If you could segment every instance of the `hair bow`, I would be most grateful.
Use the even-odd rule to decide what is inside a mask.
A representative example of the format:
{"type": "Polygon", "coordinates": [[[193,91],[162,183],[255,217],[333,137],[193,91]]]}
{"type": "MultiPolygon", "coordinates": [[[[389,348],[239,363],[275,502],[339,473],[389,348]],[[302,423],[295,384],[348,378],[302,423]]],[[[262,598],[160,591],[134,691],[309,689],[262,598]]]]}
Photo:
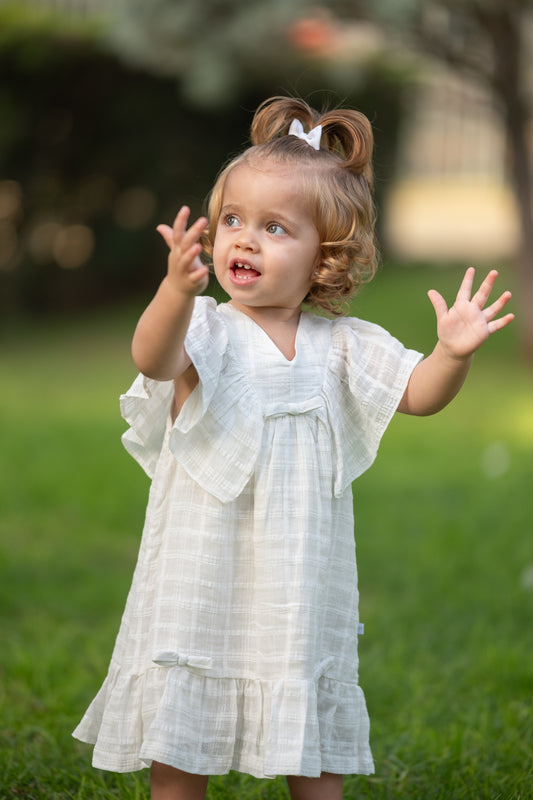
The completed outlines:
{"type": "Polygon", "coordinates": [[[320,150],[320,142],[322,130],[322,126],[319,125],[311,129],[309,133],[304,132],[302,124],[299,120],[294,119],[291,124],[287,135],[293,135],[305,141],[316,150],[320,150]]]}

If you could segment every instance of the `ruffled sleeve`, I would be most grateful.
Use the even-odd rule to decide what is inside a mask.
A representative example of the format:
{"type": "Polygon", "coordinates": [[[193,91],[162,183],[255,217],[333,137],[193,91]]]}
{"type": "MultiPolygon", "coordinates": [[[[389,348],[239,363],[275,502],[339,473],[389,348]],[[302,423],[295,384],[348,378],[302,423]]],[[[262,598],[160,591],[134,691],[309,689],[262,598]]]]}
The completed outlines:
{"type": "Polygon", "coordinates": [[[420,353],[406,348],[396,339],[378,325],[353,318],[345,318],[332,323],[332,336],[326,381],[326,399],[333,436],[333,444],[335,452],[336,473],[334,477],[334,493],[338,496],[358,477],[369,468],[375,459],[381,439],[404,393],[412,371],[423,357],[420,353]]]}
{"type": "Polygon", "coordinates": [[[217,312],[214,299],[197,297],[197,307],[186,338],[185,347],[198,373],[199,383],[184,404],[170,432],[170,449],[183,468],[202,488],[224,503],[234,500],[243,490],[252,475],[260,448],[264,420],[258,399],[237,362],[231,355],[225,317],[217,312]]]}
{"type": "MultiPolygon", "coordinates": [[[[168,444],[171,452],[189,476],[205,490],[223,502],[229,502],[240,494],[252,474],[261,441],[263,417],[255,394],[229,352],[228,336],[224,317],[217,312],[215,299],[208,297],[198,297],[185,342],[185,348],[198,373],[199,382],[185,402],[169,432],[168,444]]],[[[121,397],[121,413],[131,427],[122,437],[123,445],[152,478],[165,438],[174,388],[173,381],[158,382],[139,375],[128,392],[121,397]]]]}
{"type": "Polygon", "coordinates": [[[161,450],[174,391],[173,381],[162,382],[150,379],[140,373],[128,391],[120,397],[120,404],[121,414],[130,427],[122,436],[122,442],[125,448],[152,479],[161,450]]]}

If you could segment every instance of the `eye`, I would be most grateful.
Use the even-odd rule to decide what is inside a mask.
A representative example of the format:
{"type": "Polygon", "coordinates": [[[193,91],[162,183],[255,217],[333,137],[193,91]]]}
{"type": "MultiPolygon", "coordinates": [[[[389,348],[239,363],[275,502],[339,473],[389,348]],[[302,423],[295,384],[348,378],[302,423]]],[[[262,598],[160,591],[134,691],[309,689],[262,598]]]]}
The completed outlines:
{"type": "Polygon", "coordinates": [[[285,235],[286,231],[280,224],[276,223],[270,223],[267,227],[267,231],[269,234],[276,235],[285,235]]]}
{"type": "Polygon", "coordinates": [[[239,221],[237,217],[233,214],[229,214],[225,216],[224,220],[224,224],[228,227],[235,227],[239,225],[239,221]]]}

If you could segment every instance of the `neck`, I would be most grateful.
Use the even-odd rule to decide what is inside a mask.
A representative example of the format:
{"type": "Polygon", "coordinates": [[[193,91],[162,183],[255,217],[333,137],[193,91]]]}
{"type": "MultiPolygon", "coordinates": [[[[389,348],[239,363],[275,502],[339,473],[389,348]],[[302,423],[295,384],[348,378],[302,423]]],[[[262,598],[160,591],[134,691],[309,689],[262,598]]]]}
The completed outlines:
{"type": "Polygon", "coordinates": [[[286,326],[297,325],[302,311],[301,305],[294,308],[276,307],[258,307],[241,304],[231,299],[230,304],[246,315],[250,317],[258,324],[265,328],[272,326],[286,326]]]}
{"type": "Polygon", "coordinates": [[[242,306],[232,301],[233,306],[251,318],[269,337],[288,361],[292,360],[296,353],[296,338],[301,312],[301,307],[294,309],[271,309],[242,306]]]}

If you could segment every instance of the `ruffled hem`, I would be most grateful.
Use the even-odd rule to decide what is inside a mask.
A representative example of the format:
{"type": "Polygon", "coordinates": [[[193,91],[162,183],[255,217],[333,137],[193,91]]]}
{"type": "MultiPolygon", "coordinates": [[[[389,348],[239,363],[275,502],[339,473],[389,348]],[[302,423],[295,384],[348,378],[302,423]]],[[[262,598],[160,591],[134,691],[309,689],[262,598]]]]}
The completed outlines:
{"type": "Polygon", "coordinates": [[[357,683],[346,683],[324,676],[315,681],[288,679],[267,682],[258,679],[212,678],[185,667],[151,668],[141,675],[125,674],[119,667],[112,665],[106,681],[73,734],[75,738],[94,745],[93,765],[98,768],[118,772],[136,771],[148,767],[153,759],[195,774],[226,774],[232,769],[261,779],[290,774],[317,777],[324,771],[341,774],[371,774],[375,770],[369,746],[369,722],[363,692],[357,683]]]}

